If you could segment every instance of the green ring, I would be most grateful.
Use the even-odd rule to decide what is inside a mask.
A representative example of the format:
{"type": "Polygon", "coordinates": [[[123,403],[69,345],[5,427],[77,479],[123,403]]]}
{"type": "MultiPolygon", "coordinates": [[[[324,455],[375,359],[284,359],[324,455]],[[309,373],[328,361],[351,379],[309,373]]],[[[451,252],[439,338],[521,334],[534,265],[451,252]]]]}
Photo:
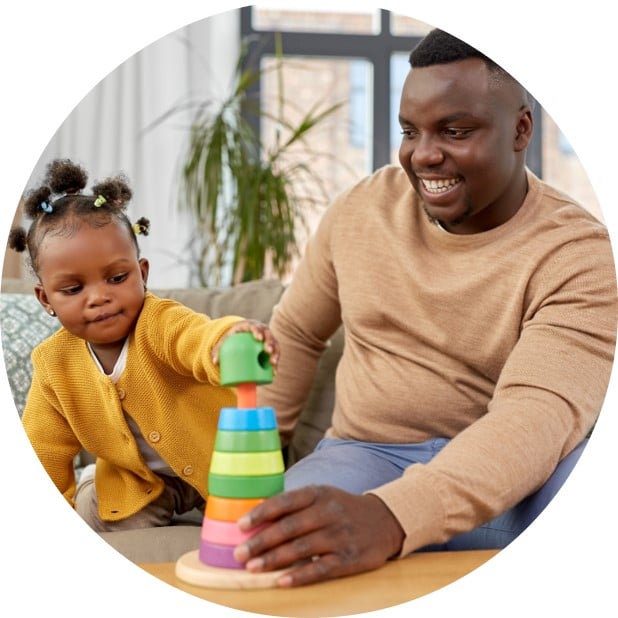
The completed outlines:
{"type": "Polygon", "coordinates": [[[282,492],[284,488],[284,474],[279,474],[264,476],[233,476],[210,473],[208,478],[209,486],[208,490],[211,495],[226,498],[266,498],[282,492]]]}
{"type": "Polygon", "coordinates": [[[236,431],[222,430],[217,430],[214,451],[231,452],[252,452],[273,451],[282,449],[279,434],[277,430],[271,430],[236,431]]]}

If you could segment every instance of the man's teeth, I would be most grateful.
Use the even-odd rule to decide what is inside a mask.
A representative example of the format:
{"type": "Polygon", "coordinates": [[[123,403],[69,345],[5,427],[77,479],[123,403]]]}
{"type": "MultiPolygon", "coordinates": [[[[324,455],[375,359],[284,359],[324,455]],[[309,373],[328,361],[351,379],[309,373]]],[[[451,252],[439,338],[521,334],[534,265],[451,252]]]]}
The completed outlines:
{"type": "Polygon", "coordinates": [[[439,180],[422,180],[423,185],[428,192],[439,193],[447,191],[450,188],[458,183],[460,179],[441,179],[439,180]]]}

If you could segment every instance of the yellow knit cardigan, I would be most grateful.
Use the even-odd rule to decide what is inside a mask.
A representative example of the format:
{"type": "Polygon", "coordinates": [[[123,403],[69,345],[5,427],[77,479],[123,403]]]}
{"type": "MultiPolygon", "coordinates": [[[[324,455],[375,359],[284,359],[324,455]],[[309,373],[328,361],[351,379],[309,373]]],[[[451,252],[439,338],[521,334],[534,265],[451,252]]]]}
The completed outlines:
{"type": "Polygon", "coordinates": [[[160,495],[164,486],[162,480],[146,466],[126,421],[123,409],[135,420],[144,437],[176,473],[206,497],[209,467],[220,407],[234,405],[235,397],[232,389],[219,386],[219,369],[211,361],[211,349],[231,326],[242,318],[231,316],[213,320],[174,301],[161,299],[147,292],[142,311],[130,339],[125,369],[116,385],[96,367],[85,342],[62,328],[32,351],[33,379],[22,422],[38,457],[57,487],[72,505],[75,489],[74,458],[82,447],[97,457],[96,480],[100,518],[114,522],[133,515],[160,495]]]}

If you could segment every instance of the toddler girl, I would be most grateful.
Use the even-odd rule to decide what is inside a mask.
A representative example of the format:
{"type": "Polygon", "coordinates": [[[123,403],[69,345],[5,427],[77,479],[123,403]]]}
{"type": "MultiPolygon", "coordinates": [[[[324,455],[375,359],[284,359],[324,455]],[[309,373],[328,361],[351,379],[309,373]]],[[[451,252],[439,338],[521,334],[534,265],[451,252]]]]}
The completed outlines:
{"type": "Polygon", "coordinates": [[[160,298],[147,291],[148,261],[140,255],[136,234],[148,234],[149,221],[141,218],[133,226],[124,212],[132,191],[122,174],[94,185],[92,195],[82,193],[87,184],[87,172],[69,160],[55,160],[49,164],[44,184],[25,196],[24,212],[32,221],[27,233],[22,227],[11,230],[8,246],[18,251],[27,250],[36,279],[35,295],[47,313],[57,317],[63,327],[32,351],[33,377],[22,423],[38,457],[62,494],[97,532],[168,525],[174,514],[205,506],[209,466],[220,408],[236,403],[232,389],[220,386],[217,353],[223,339],[233,333],[250,332],[263,343],[275,368],[278,360],[278,345],[265,325],[233,316],[213,320],[174,301],[160,298]],[[77,487],[73,461],[82,447],[97,457],[95,478],[83,478],[77,487]]]}

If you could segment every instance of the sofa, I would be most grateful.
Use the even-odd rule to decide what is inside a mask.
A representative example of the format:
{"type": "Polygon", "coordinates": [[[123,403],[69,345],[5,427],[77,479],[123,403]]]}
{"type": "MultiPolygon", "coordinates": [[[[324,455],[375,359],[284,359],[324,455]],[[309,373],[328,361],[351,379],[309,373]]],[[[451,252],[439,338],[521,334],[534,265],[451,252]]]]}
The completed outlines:
{"type": "MultiPolygon", "coordinates": [[[[41,341],[53,333],[59,326],[58,320],[45,313],[33,294],[33,283],[27,280],[3,278],[0,296],[0,331],[8,381],[18,415],[23,412],[31,379],[32,368],[30,358],[31,350],[41,341]]],[[[173,299],[214,318],[229,314],[233,314],[259,320],[267,323],[284,289],[283,284],[275,278],[244,283],[228,288],[198,288],[152,289],[153,294],[173,299]]],[[[198,547],[202,514],[195,511],[175,518],[169,526],[136,530],[100,533],[101,538],[131,561],[138,563],[175,561],[183,554],[198,547]]],[[[329,426],[334,396],[335,370],[343,348],[343,337],[341,328],[333,337],[319,364],[313,386],[290,444],[283,450],[287,467],[310,452],[329,426]]],[[[84,451],[75,459],[76,474],[94,459],[84,451]]]]}

